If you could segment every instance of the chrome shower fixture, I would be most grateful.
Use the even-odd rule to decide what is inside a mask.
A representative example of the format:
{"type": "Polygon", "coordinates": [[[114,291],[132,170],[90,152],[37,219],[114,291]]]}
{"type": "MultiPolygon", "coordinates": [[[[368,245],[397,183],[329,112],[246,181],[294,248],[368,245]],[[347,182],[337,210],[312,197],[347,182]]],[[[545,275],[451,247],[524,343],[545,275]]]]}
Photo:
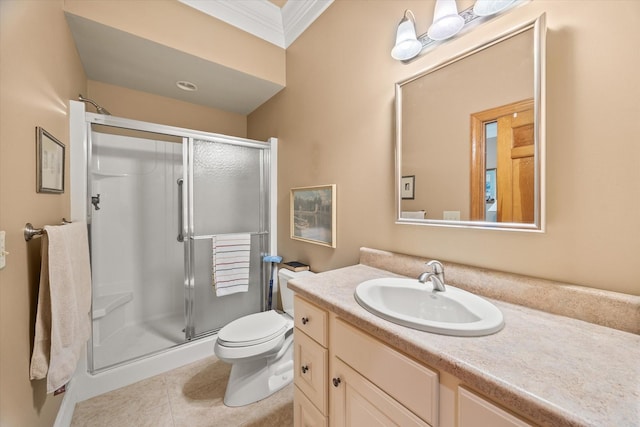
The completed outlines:
{"type": "Polygon", "coordinates": [[[92,104],[96,109],[98,114],[108,115],[112,115],[109,111],[102,107],[92,100],[84,97],[82,96],[84,95],[80,94],[79,95],[78,99],[83,102],[92,104]]]}

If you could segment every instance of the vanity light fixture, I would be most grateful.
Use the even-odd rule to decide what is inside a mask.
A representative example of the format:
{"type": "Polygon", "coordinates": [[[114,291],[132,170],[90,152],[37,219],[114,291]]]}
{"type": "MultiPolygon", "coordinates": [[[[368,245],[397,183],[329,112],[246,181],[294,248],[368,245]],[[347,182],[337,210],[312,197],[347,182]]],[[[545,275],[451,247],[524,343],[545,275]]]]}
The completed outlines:
{"type": "Polygon", "coordinates": [[[473,12],[475,15],[483,17],[493,15],[499,13],[507,8],[515,2],[515,0],[477,0],[473,7],[473,12]]]}
{"type": "Polygon", "coordinates": [[[472,22],[480,19],[489,20],[519,3],[523,3],[529,0],[477,0],[474,5],[458,13],[456,0],[436,0],[434,11],[434,20],[426,33],[416,37],[415,22],[415,16],[411,10],[406,10],[397,30],[396,37],[396,43],[391,53],[392,58],[401,61],[407,62],[416,57],[430,45],[451,38],[457,34],[472,22]]]}
{"type": "Polygon", "coordinates": [[[397,60],[408,60],[413,58],[419,54],[422,49],[422,43],[417,39],[415,25],[415,16],[411,10],[405,10],[404,15],[398,26],[396,37],[396,43],[391,53],[392,57],[397,60]]]}
{"type": "Polygon", "coordinates": [[[429,28],[427,33],[429,38],[436,41],[439,41],[447,39],[458,33],[463,27],[465,23],[464,18],[459,15],[457,9],[456,0],[436,0],[434,12],[434,19],[432,24],[429,28]]]}

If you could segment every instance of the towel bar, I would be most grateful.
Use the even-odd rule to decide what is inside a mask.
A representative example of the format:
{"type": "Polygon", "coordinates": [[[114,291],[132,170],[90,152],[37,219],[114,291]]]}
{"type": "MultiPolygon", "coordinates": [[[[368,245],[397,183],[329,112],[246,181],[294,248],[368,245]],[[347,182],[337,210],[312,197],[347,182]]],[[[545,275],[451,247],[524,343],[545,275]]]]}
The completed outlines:
{"type": "MultiPolygon", "coordinates": [[[[30,223],[26,223],[24,230],[24,235],[25,241],[29,241],[34,237],[41,236],[44,232],[44,228],[34,228],[32,224],[30,223]]],[[[71,223],[72,222],[68,221],[64,218],[63,217],[61,224],[62,225],[71,223]]]]}

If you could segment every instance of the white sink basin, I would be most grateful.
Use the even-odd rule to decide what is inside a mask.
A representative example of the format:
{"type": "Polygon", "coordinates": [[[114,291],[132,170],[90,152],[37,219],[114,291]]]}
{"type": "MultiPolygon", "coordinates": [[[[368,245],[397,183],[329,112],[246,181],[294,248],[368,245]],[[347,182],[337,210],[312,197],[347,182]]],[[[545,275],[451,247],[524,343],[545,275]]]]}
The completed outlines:
{"type": "Polygon", "coordinates": [[[357,302],[368,311],[388,321],[419,330],[452,336],[479,336],[492,334],[502,329],[504,325],[502,312],[493,304],[478,296],[447,284],[444,292],[433,291],[432,282],[420,283],[417,279],[399,278],[384,278],[365,281],[357,286],[354,296],[357,302]]]}

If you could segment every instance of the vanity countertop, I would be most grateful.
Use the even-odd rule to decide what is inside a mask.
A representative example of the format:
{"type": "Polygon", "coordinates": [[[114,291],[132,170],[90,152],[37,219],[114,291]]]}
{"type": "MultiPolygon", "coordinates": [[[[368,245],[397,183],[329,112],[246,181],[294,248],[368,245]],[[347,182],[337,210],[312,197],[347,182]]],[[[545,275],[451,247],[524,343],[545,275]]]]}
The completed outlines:
{"type": "Polygon", "coordinates": [[[482,337],[452,337],[415,330],[392,323],[369,313],[356,302],[353,295],[357,285],[366,280],[384,277],[403,277],[385,270],[360,264],[310,276],[306,276],[290,281],[289,287],[302,296],[328,310],[393,347],[434,368],[448,373],[497,402],[524,415],[534,422],[547,426],[640,426],[640,335],[622,331],[489,298],[504,314],[505,328],[496,334],[482,337]]]}

